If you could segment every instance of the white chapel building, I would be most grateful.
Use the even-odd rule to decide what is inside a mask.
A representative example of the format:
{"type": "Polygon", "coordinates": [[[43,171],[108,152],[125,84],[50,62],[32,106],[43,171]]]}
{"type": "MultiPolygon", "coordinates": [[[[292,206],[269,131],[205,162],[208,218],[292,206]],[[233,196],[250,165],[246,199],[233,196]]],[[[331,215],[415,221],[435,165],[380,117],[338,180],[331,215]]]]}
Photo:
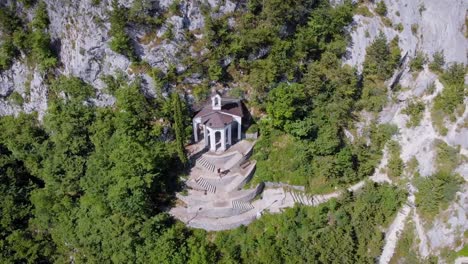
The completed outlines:
{"type": "Polygon", "coordinates": [[[193,130],[195,143],[200,141],[198,140],[204,140],[205,147],[209,147],[209,150],[213,152],[220,152],[224,151],[234,143],[232,141],[241,140],[242,134],[242,121],[244,114],[241,99],[223,98],[220,93],[216,91],[211,95],[211,104],[207,104],[197,113],[193,119],[193,130]]]}

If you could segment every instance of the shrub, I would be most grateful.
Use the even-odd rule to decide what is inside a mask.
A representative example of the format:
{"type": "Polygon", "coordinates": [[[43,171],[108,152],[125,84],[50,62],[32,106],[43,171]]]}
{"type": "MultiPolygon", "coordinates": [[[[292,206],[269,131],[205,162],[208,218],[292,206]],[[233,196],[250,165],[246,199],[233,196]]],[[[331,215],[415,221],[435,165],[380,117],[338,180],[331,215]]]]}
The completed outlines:
{"type": "Polygon", "coordinates": [[[423,52],[419,51],[418,51],[416,55],[410,63],[410,67],[411,71],[419,71],[423,69],[423,66],[426,62],[427,61],[426,56],[423,52]]]}
{"type": "Polygon", "coordinates": [[[385,26],[388,27],[392,27],[393,25],[392,21],[387,17],[382,17],[382,21],[385,26]]]}
{"type": "Polygon", "coordinates": [[[15,51],[15,47],[12,42],[9,38],[6,38],[3,43],[0,47],[0,71],[4,70],[9,69],[12,63],[16,53],[15,51]]]}
{"type": "Polygon", "coordinates": [[[418,31],[419,25],[417,24],[412,24],[411,26],[411,30],[414,36],[415,35],[416,35],[418,31]]]}
{"type": "Polygon", "coordinates": [[[436,88],[435,82],[431,82],[431,83],[427,85],[426,90],[426,94],[430,95],[434,93],[436,88]]]}
{"type": "Polygon", "coordinates": [[[11,93],[9,97],[13,103],[19,106],[22,106],[24,102],[24,100],[22,96],[16,91],[13,91],[15,92],[11,93]]]}
{"type": "Polygon", "coordinates": [[[411,101],[406,108],[402,110],[402,113],[408,115],[410,118],[406,125],[408,127],[414,127],[419,125],[424,113],[425,107],[424,103],[420,101],[411,101]]]}
{"type": "Polygon", "coordinates": [[[459,153],[459,147],[457,148],[452,147],[442,140],[436,139],[434,143],[437,155],[436,162],[437,170],[450,173],[463,161],[459,153]]]}
{"type": "Polygon", "coordinates": [[[442,91],[434,100],[433,112],[440,112],[446,115],[450,116],[454,116],[455,112],[459,105],[462,105],[466,93],[465,91],[464,78],[466,69],[464,65],[456,63],[452,65],[442,74],[441,79],[444,85],[444,89],[442,91]]]}
{"type": "Polygon", "coordinates": [[[168,9],[170,13],[170,14],[174,15],[179,16],[181,15],[180,8],[180,1],[178,0],[176,0],[172,2],[168,9]]]}
{"type": "Polygon", "coordinates": [[[259,131],[259,128],[257,124],[253,124],[247,129],[247,133],[255,133],[259,131]]]}
{"type": "Polygon", "coordinates": [[[29,42],[31,46],[31,57],[33,61],[39,64],[39,68],[43,71],[45,71],[51,68],[56,66],[58,61],[50,46],[50,36],[46,32],[39,30],[34,30],[29,36],[29,42]]]}
{"type": "Polygon", "coordinates": [[[170,40],[174,39],[174,29],[173,31],[174,27],[173,24],[169,24],[167,27],[167,28],[162,37],[165,39],[170,41],[170,40]]]}
{"type": "Polygon", "coordinates": [[[386,16],[387,14],[387,7],[384,1],[382,0],[381,1],[377,3],[375,11],[380,15],[382,16],[386,16]]]}
{"type": "Polygon", "coordinates": [[[434,72],[442,72],[445,64],[445,59],[443,51],[437,51],[439,52],[435,52],[433,56],[433,60],[430,64],[429,62],[429,69],[434,72]]]}
{"type": "Polygon", "coordinates": [[[362,5],[362,4],[360,5],[356,8],[355,13],[366,17],[373,17],[372,11],[371,13],[370,11],[366,5],[362,5]]]}
{"type": "Polygon", "coordinates": [[[404,27],[402,23],[400,23],[396,25],[395,28],[397,31],[402,32],[404,29],[404,27]]]}
{"type": "Polygon", "coordinates": [[[34,29],[43,30],[47,29],[50,23],[47,11],[47,5],[42,1],[40,1],[38,5],[36,10],[35,15],[31,23],[31,24],[34,29]]]}
{"type": "Polygon", "coordinates": [[[426,9],[426,8],[424,4],[423,2],[421,5],[420,3],[419,10],[419,14],[422,15],[422,11],[423,13],[426,9]]]}
{"type": "Polygon", "coordinates": [[[416,206],[420,211],[421,215],[427,219],[430,219],[437,215],[440,210],[445,209],[449,202],[455,198],[456,193],[460,188],[460,184],[464,181],[458,174],[454,174],[447,172],[437,172],[436,174],[429,177],[421,177],[416,180],[416,186],[418,190],[416,194],[416,206]]]}
{"type": "Polygon", "coordinates": [[[388,171],[387,172],[389,177],[393,177],[393,178],[401,176],[402,173],[404,168],[404,164],[402,159],[400,157],[401,147],[399,143],[393,140],[389,142],[388,146],[389,154],[389,158],[387,166],[388,171]]]}
{"type": "Polygon", "coordinates": [[[130,38],[126,32],[125,29],[128,17],[126,8],[120,5],[117,0],[112,0],[112,9],[110,17],[111,28],[109,32],[112,37],[110,44],[111,50],[126,56],[133,61],[137,60],[136,54],[130,38]]]}

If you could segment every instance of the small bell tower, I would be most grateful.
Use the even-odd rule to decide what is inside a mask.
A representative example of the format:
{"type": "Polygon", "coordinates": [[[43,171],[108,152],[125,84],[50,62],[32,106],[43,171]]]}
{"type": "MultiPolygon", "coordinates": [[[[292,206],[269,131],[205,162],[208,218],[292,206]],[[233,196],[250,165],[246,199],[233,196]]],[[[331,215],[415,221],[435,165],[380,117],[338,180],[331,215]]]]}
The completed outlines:
{"type": "Polygon", "coordinates": [[[221,96],[217,93],[216,93],[211,97],[212,105],[212,109],[215,110],[221,110],[221,96]]]}

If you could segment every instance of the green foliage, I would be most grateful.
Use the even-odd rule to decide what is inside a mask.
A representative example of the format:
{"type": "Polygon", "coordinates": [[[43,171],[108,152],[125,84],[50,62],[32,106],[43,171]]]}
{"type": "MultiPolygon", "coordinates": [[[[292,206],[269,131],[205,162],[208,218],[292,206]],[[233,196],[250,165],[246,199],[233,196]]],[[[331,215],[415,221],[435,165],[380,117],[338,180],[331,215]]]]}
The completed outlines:
{"type": "Polygon", "coordinates": [[[466,256],[464,257],[468,256],[468,245],[465,245],[464,247],[457,252],[457,256],[466,256]]]}
{"type": "Polygon", "coordinates": [[[459,156],[459,147],[457,148],[450,147],[448,144],[441,140],[436,139],[434,142],[437,154],[436,163],[437,169],[440,171],[448,172],[452,172],[461,162],[462,161],[460,157],[459,156]]]}
{"type": "Polygon", "coordinates": [[[410,119],[408,121],[406,125],[408,127],[415,127],[419,125],[422,119],[424,111],[425,111],[425,105],[423,102],[419,101],[410,101],[405,109],[402,110],[402,113],[408,115],[410,119]]]}
{"type": "Polygon", "coordinates": [[[376,5],[375,12],[376,10],[377,14],[381,15],[382,16],[386,16],[387,14],[387,7],[384,1],[379,1],[376,5]]]}
{"type": "Polygon", "coordinates": [[[394,38],[388,45],[385,35],[381,31],[379,35],[368,48],[367,46],[365,60],[363,64],[363,84],[361,96],[361,99],[358,104],[362,108],[369,111],[379,112],[383,108],[387,101],[387,88],[384,82],[386,79],[390,78],[397,66],[400,64],[401,52],[398,45],[398,38],[394,38]]]}
{"type": "Polygon", "coordinates": [[[442,134],[448,133],[446,128],[444,126],[444,121],[447,116],[452,118],[455,117],[456,111],[459,107],[463,107],[463,101],[466,95],[466,88],[464,82],[464,77],[466,72],[466,68],[464,65],[455,63],[445,70],[441,78],[444,85],[444,88],[440,94],[434,99],[434,103],[433,107],[431,111],[431,115],[434,125],[438,131],[442,134]]]}
{"type": "Polygon", "coordinates": [[[418,178],[416,184],[418,191],[416,194],[416,205],[423,217],[427,219],[431,219],[440,212],[438,211],[445,209],[449,202],[455,198],[456,192],[460,189],[460,185],[464,180],[457,174],[453,174],[449,172],[439,172],[429,177],[418,178]]]}
{"type": "Polygon", "coordinates": [[[178,0],[175,1],[174,0],[168,8],[168,10],[172,15],[176,15],[180,14],[179,7],[180,9],[180,1],[178,0]]]}
{"type": "MultiPolygon", "coordinates": [[[[0,119],[0,146],[5,145],[11,153],[11,157],[19,161],[14,166],[22,176],[24,171],[34,176],[33,190],[20,191],[11,186],[16,184],[12,180],[4,181],[0,161],[0,188],[5,188],[18,195],[17,202],[18,216],[8,215],[15,218],[18,227],[12,226],[11,234],[0,232],[2,253],[11,261],[51,261],[66,262],[72,254],[76,262],[126,262],[131,259],[138,263],[146,263],[150,258],[154,263],[173,262],[186,263],[189,256],[197,254],[185,246],[191,233],[180,224],[175,225],[167,215],[159,213],[165,207],[178,183],[175,179],[176,155],[174,143],[161,141],[162,124],[153,121],[166,115],[161,108],[143,96],[138,82],[129,85],[116,82],[115,94],[117,101],[115,106],[97,109],[88,100],[94,96],[94,88],[75,78],[61,78],[52,84],[49,107],[41,127],[35,116],[4,117],[0,119]],[[7,235],[11,241],[3,240],[7,235]]],[[[191,244],[195,250],[210,247],[211,243],[194,239],[191,244]]],[[[201,254],[198,258],[212,259],[211,254],[201,254]]],[[[18,185],[27,187],[29,183],[22,180],[18,185]]],[[[15,177],[8,168],[8,177],[15,177]]]]}
{"type": "Polygon", "coordinates": [[[152,1],[148,0],[135,0],[132,4],[128,11],[128,20],[129,22],[141,25],[147,25],[159,27],[164,23],[165,18],[154,6],[152,1]]]}
{"type": "Polygon", "coordinates": [[[12,64],[14,58],[16,54],[16,49],[11,39],[7,38],[3,42],[0,47],[0,71],[4,70],[9,69],[12,64]]]}
{"type": "Polygon", "coordinates": [[[427,60],[426,56],[423,52],[419,51],[415,54],[417,55],[412,59],[410,63],[410,67],[411,71],[419,71],[423,69],[423,65],[426,64],[427,60]]]}
{"type": "Polygon", "coordinates": [[[95,96],[95,92],[94,87],[90,86],[80,79],[76,77],[61,77],[52,84],[51,89],[53,91],[56,93],[56,96],[61,96],[59,95],[62,91],[66,98],[71,100],[82,101],[90,98],[95,96]]]}
{"type": "Polygon", "coordinates": [[[400,236],[396,247],[395,252],[390,262],[391,264],[402,263],[408,263],[421,264],[423,263],[418,253],[417,245],[417,241],[415,235],[416,231],[415,229],[415,225],[412,221],[408,221],[406,224],[404,229],[400,236]]]}
{"type": "Polygon", "coordinates": [[[180,98],[180,97],[177,93],[173,93],[172,96],[172,101],[174,117],[174,127],[176,138],[176,146],[178,155],[181,162],[181,163],[185,165],[188,162],[187,157],[185,153],[185,146],[186,138],[185,131],[183,114],[182,109],[182,104],[180,98]]]}
{"type": "Polygon", "coordinates": [[[362,4],[361,4],[356,8],[355,9],[355,13],[366,17],[371,17],[375,16],[373,14],[366,5],[362,4]]]}
{"type": "Polygon", "coordinates": [[[19,106],[22,106],[24,102],[24,100],[22,96],[17,92],[15,91],[9,95],[9,97],[13,103],[19,106]]]}
{"type": "Polygon", "coordinates": [[[18,46],[15,42],[14,36],[23,31],[22,26],[22,22],[20,18],[15,15],[14,10],[4,7],[0,7],[0,31],[2,35],[2,41],[0,41],[0,71],[6,70],[10,68],[14,60],[18,54],[18,46]]]}
{"type": "Polygon", "coordinates": [[[369,111],[380,112],[386,104],[387,100],[387,88],[383,81],[378,79],[376,76],[369,76],[364,79],[362,92],[361,99],[358,103],[359,106],[364,109],[369,111]]]}
{"type": "Polygon", "coordinates": [[[325,50],[340,56],[345,53],[347,43],[344,27],[352,21],[352,6],[348,2],[333,9],[327,1],[302,1],[270,1],[264,2],[252,1],[247,4],[247,12],[236,12],[215,18],[205,12],[204,45],[209,51],[206,55],[199,59],[202,69],[192,68],[200,73],[208,73],[210,80],[223,82],[232,80],[247,83],[251,97],[255,104],[263,104],[267,96],[267,92],[283,80],[292,80],[302,75],[306,69],[306,64],[314,59],[318,59],[325,50]],[[228,18],[233,18],[237,21],[235,26],[229,26],[228,18]],[[224,65],[225,58],[229,58],[229,64],[224,65]]]}
{"type": "Polygon", "coordinates": [[[372,124],[366,132],[364,133],[369,136],[371,142],[370,147],[366,142],[365,138],[360,138],[353,146],[353,152],[356,153],[357,158],[359,165],[357,172],[357,178],[363,178],[372,175],[374,172],[375,168],[380,161],[383,154],[382,150],[386,142],[394,135],[398,132],[398,128],[396,126],[387,124],[375,125],[377,124],[372,124]]]}
{"type": "Polygon", "coordinates": [[[404,168],[404,164],[403,161],[400,156],[401,151],[401,147],[399,143],[393,140],[388,143],[389,156],[387,168],[387,172],[389,177],[395,178],[401,176],[402,173],[404,168]]]}
{"type": "Polygon", "coordinates": [[[438,72],[443,72],[443,68],[445,64],[445,59],[443,51],[437,51],[439,52],[435,52],[433,56],[433,61],[429,63],[429,68],[431,71],[438,72]]]}
{"type": "Polygon", "coordinates": [[[31,23],[31,25],[34,29],[39,30],[44,30],[48,28],[50,22],[49,19],[47,10],[47,6],[44,1],[40,1],[37,6],[36,11],[34,18],[31,23]]]}
{"type": "Polygon", "coordinates": [[[294,84],[290,85],[286,84],[281,84],[281,85],[272,90],[269,94],[269,102],[267,105],[267,112],[272,119],[272,125],[283,130],[290,121],[297,120],[303,119],[305,115],[305,105],[306,95],[304,91],[304,86],[299,84],[294,84]]]}
{"type": "Polygon", "coordinates": [[[364,76],[370,76],[375,75],[381,80],[385,80],[389,78],[393,72],[399,61],[400,54],[398,46],[398,39],[392,40],[391,47],[387,44],[387,40],[383,32],[380,32],[379,36],[367,47],[365,60],[363,66],[363,72],[364,76]]]}
{"type": "Polygon", "coordinates": [[[402,32],[404,29],[404,27],[402,23],[398,23],[395,27],[396,30],[400,32],[402,32]]]}
{"type": "Polygon", "coordinates": [[[47,241],[47,236],[33,231],[34,227],[29,225],[29,220],[33,217],[32,212],[32,205],[30,199],[31,192],[38,188],[42,183],[38,179],[31,176],[22,162],[14,158],[11,152],[0,142],[0,190],[2,194],[2,199],[0,199],[0,262],[5,263],[37,263],[46,262],[53,251],[53,245],[47,241]]]}
{"type": "Polygon", "coordinates": [[[259,220],[246,227],[242,227],[231,231],[217,233],[214,242],[219,249],[220,255],[219,263],[373,263],[380,254],[384,236],[378,227],[387,225],[404,199],[404,194],[389,185],[377,186],[369,183],[360,194],[348,194],[341,199],[332,201],[319,207],[298,207],[286,210],[282,215],[265,215],[259,220]]]}
{"type": "Polygon", "coordinates": [[[133,61],[136,61],[137,59],[133,45],[130,38],[125,30],[128,18],[128,13],[127,9],[119,4],[117,0],[113,0],[111,6],[112,4],[112,10],[110,14],[110,18],[111,28],[109,32],[112,37],[110,44],[110,48],[114,51],[121,54],[125,55],[133,61]]]}
{"type": "Polygon", "coordinates": [[[288,135],[282,133],[276,130],[270,130],[262,128],[262,136],[256,144],[254,151],[254,158],[257,160],[256,173],[254,178],[252,184],[263,181],[275,181],[288,182],[291,184],[297,184],[306,185],[309,179],[307,154],[305,145],[300,141],[288,135]],[[289,159],[284,159],[285,156],[290,157],[289,159]]]}

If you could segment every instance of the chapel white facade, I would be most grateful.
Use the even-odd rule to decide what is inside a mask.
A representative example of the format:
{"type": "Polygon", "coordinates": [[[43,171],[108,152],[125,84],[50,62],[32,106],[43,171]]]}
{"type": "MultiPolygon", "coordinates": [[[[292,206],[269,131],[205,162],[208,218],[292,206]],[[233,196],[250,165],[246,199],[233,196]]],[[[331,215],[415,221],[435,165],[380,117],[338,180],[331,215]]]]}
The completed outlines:
{"type": "Polygon", "coordinates": [[[216,92],[211,95],[211,104],[207,104],[193,119],[193,130],[195,143],[200,141],[198,140],[203,140],[206,147],[213,152],[222,152],[232,145],[234,140],[241,140],[242,136],[242,118],[244,117],[242,105],[240,99],[223,98],[220,93],[216,92]]]}

